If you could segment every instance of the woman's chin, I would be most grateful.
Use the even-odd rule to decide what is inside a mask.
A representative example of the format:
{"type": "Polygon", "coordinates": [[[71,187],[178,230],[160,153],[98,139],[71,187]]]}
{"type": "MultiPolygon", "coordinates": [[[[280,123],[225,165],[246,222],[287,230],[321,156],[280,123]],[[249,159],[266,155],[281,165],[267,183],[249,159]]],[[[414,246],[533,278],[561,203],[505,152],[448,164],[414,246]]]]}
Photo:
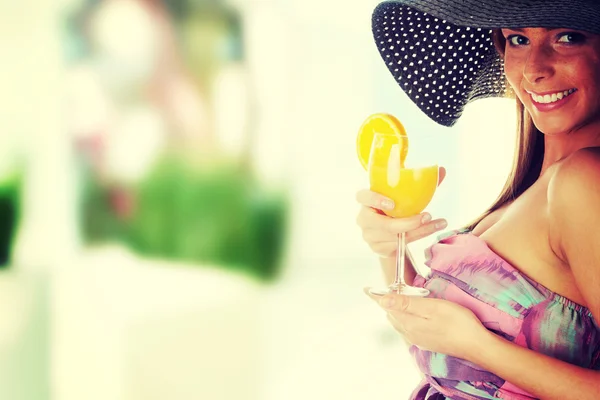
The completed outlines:
{"type": "Polygon", "coordinates": [[[558,136],[562,134],[571,130],[569,124],[564,123],[566,122],[564,117],[545,117],[543,118],[534,118],[533,122],[536,128],[545,135],[550,136],[558,136]]]}

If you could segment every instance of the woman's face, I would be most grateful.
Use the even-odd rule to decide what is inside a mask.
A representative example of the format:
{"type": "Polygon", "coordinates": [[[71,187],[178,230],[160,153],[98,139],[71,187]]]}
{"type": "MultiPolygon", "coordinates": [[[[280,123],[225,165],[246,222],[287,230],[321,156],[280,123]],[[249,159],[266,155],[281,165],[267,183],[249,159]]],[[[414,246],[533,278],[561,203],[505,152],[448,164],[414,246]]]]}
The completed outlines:
{"type": "Polygon", "coordinates": [[[574,132],[591,125],[600,126],[600,36],[585,32],[563,29],[526,28],[522,29],[502,29],[502,34],[506,38],[505,57],[505,71],[510,84],[525,107],[529,111],[536,126],[542,132],[549,135],[574,132]]]}

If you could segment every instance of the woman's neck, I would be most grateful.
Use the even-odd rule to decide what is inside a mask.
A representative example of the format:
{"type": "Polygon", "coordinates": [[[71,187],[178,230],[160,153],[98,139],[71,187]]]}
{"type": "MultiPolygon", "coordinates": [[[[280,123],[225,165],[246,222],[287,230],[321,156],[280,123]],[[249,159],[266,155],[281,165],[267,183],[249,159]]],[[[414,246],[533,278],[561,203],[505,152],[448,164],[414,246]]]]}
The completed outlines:
{"type": "Polygon", "coordinates": [[[600,147],[600,129],[587,129],[587,131],[581,130],[575,132],[571,132],[563,134],[551,135],[544,135],[544,140],[545,146],[543,163],[540,176],[552,165],[564,159],[578,150],[589,147],[600,147]]]}

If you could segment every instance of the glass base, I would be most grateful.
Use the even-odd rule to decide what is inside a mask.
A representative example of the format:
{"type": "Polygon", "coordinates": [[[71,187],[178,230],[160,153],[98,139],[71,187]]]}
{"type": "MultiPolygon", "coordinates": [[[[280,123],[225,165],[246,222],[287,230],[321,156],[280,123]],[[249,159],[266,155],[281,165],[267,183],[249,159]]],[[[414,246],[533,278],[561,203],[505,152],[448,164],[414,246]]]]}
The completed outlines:
{"type": "Polygon", "coordinates": [[[373,288],[369,289],[370,294],[381,296],[392,293],[399,294],[407,296],[424,297],[428,295],[431,292],[427,289],[405,285],[392,285],[385,289],[379,289],[373,288]]]}

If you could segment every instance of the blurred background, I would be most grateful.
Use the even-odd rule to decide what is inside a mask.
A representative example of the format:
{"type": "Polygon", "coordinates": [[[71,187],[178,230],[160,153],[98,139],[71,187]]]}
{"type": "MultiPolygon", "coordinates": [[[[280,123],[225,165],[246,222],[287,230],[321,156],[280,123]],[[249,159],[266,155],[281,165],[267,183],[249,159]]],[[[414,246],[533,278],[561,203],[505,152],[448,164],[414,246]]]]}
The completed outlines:
{"type": "MultiPolygon", "coordinates": [[[[427,149],[449,172],[428,209],[435,217],[446,217],[454,230],[474,219],[496,198],[512,161],[515,122],[511,100],[484,100],[470,106],[454,128],[441,128],[424,117],[394,83],[371,40],[370,15],[378,1],[254,0],[25,0],[0,3],[0,266],[0,398],[15,400],[204,400],[239,399],[250,400],[406,398],[420,378],[405,349],[379,309],[362,292],[362,287],[382,285],[377,259],[365,245],[355,221],[358,208],[354,194],[369,183],[355,155],[355,136],[364,118],[375,112],[391,112],[401,119],[411,137],[427,133],[438,137],[427,149]]],[[[418,261],[434,237],[409,245],[418,261]]]]}

